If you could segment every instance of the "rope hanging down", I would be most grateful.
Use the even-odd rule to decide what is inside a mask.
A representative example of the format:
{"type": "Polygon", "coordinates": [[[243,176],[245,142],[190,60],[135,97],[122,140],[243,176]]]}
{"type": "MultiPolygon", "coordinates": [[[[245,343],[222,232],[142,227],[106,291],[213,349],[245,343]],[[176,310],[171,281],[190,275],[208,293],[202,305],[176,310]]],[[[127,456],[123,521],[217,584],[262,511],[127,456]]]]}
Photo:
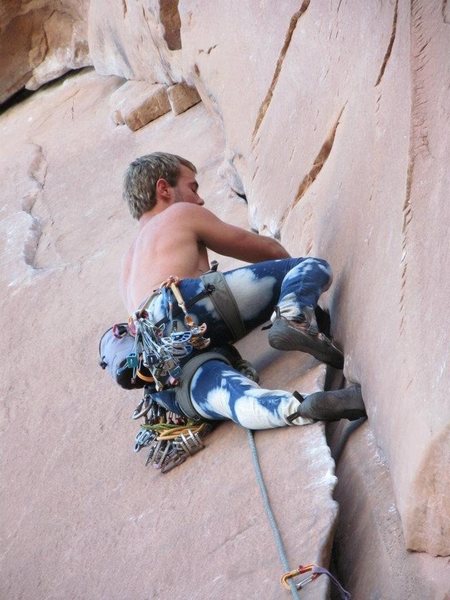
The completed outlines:
{"type": "MultiPolygon", "coordinates": [[[[255,471],[255,474],[262,498],[263,503],[273,534],[277,548],[278,555],[284,570],[289,571],[289,565],[286,553],[279,529],[274,516],[263,477],[258,455],[253,432],[252,430],[247,429],[248,442],[252,453],[252,459],[255,471]]],[[[290,588],[292,596],[295,600],[301,600],[293,580],[289,580],[288,584],[290,588]]]]}
{"type": "Polygon", "coordinates": [[[351,594],[344,589],[340,583],[327,569],[313,564],[301,565],[296,570],[290,570],[286,553],[279,529],[272,509],[263,477],[256,446],[253,431],[248,429],[247,432],[248,441],[252,454],[252,459],[255,471],[255,474],[262,498],[263,503],[275,540],[280,561],[286,573],[281,577],[281,583],[285,588],[290,589],[292,597],[296,600],[301,600],[297,591],[323,574],[327,575],[338,590],[341,596],[342,600],[351,600],[351,594]],[[305,573],[309,573],[309,575],[298,582],[294,582],[294,577],[305,573]]]}

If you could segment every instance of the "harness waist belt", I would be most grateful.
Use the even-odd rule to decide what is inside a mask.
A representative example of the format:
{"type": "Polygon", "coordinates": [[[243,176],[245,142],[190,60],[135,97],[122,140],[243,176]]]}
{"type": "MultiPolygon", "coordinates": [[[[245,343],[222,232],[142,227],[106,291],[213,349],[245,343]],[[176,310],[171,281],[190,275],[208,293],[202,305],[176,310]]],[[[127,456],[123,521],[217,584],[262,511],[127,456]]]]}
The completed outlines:
{"type": "MultiPolygon", "coordinates": [[[[212,294],[214,290],[213,290],[212,286],[208,286],[205,290],[199,293],[184,304],[188,311],[195,303],[212,294]]],[[[171,317],[166,316],[159,320],[154,326],[158,328],[159,327],[169,322],[171,317]]],[[[172,317],[176,317],[183,314],[183,310],[179,305],[173,308],[172,317]]],[[[150,303],[154,296],[158,295],[159,291],[147,301],[144,308],[149,307],[150,303]]]]}
{"type": "Polygon", "coordinates": [[[226,281],[225,276],[220,271],[210,271],[200,276],[206,290],[211,289],[210,297],[218,313],[227,326],[232,336],[232,341],[236,341],[245,336],[246,332],[236,300],[226,281]]]}

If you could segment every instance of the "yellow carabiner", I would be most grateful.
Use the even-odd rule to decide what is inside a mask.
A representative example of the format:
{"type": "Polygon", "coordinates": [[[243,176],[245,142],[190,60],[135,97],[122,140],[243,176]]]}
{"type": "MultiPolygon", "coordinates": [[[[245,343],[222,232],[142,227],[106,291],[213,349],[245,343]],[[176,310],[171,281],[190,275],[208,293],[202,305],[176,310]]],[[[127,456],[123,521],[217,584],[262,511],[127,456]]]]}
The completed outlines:
{"type": "MultiPolygon", "coordinates": [[[[289,590],[290,586],[288,580],[293,578],[297,576],[308,572],[312,570],[315,565],[311,563],[307,565],[301,565],[296,569],[288,572],[284,574],[281,578],[281,582],[284,587],[289,590]]],[[[320,575],[317,573],[312,573],[300,581],[295,583],[295,586],[297,590],[301,589],[306,585],[316,579],[320,575]]]]}

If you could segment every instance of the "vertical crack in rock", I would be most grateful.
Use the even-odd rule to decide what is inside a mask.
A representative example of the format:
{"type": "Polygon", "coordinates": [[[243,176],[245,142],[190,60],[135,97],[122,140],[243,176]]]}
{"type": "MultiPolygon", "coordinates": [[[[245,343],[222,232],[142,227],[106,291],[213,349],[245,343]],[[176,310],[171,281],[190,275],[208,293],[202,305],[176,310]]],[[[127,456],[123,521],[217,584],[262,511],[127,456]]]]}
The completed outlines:
{"type": "Polygon", "coordinates": [[[126,17],[127,11],[128,10],[126,1],[124,0],[122,0],[123,17],[126,17]]]}
{"type": "Polygon", "coordinates": [[[398,16],[398,0],[396,0],[393,19],[392,30],[390,39],[383,61],[377,80],[375,86],[376,87],[379,85],[382,79],[389,60],[391,55],[396,35],[397,24],[398,16]]]}
{"type": "Polygon", "coordinates": [[[311,168],[302,180],[295,197],[290,205],[283,215],[280,221],[280,229],[290,213],[295,207],[316,179],[326,162],[331,152],[335,139],[336,134],[345,106],[344,104],[333,127],[322,145],[320,150],[315,159],[311,168]]]}
{"type": "Polygon", "coordinates": [[[53,10],[50,14],[45,20],[42,25],[42,30],[45,47],[44,53],[41,62],[45,62],[44,61],[47,57],[50,51],[50,46],[47,29],[48,31],[48,25],[51,21],[57,10],[53,10]]]}
{"type": "MultiPolygon", "coordinates": [[[[153,29],[149,21],[146,11],[145,6],[142,7],[143,15],[144,19],[152,42],[155,48],[158,53],[161,66],[164,70],[169,82],[174,83],[173,79],[171,75],[171,68],[170,63],[167,57],[165,56],[161,47],[161,43],[153,33],[153,29]]],[[[161,20],[161,12],[158,19],[161,20]]],[[[154,24],[155,30],[157,25],[155,22],[154,24]]],[[[151,15],[154,17],[149,9],[151,15]]]]}
{"type": "Polygon", "coordinates": [[[447,16],[447,0],[443,0],[441,10],[443,22],[446,24],[450,24],[450,16],[447,16]]]}
{"type": "Polygon", "coordinates": [[[337,130],[344,108],[343,106],[331,131],[324,142],[315,160],[311,169],[302,181],[292,204],[292,209],[298,203],[315,180],[322,169],[331,152],[334,142],[337,130]]]}
{"type": "Polygon", "coordinates": [[[225,182],[229,190],[243,200],[248,204],[247,196],[245,190],[241,177],[235,164],[235,159],[243,156],[232,152],[225,157],[217,171],[217,175],[225,182]]]}
{"type": "Polygon", "coordinates": [[[44,187],[47,171],[47,163],[41,146],[37,144],[33,144],[35,151],[34,156],[30,164],[28,172],[32,182],[32,189],[22,197],[22,210],[31,217],[31,221],[29,230],[24,242],[23,254],[25,263],[33,268],[36,268],[35,259],[37,251],[42,234],[42,229],[40,221],[33,213],[34,206],[41,195],[44,187]]]}
{"type": "Polygon", "coordinates": [[[252,136],[252,141],[254,140],[271,102],[273,95],[283,64],[284,60],[292,39],[293,34],[300,18],[306,11],[310,4],[310,0],[303,0],[301,7],[291,18],[288,30],[286,34],[283,46],[280,52],[270,86],[268,91],[259,109],[258,114],[252,136]]]}
{"type": "Polygon", "coordinates": [[[411,21],[411,47],[410,51],[411,71],[411,110],[410,119],[409,158],[406,176],[405,197],[402,209],[403,216],[401,237],[402,241],[402,249],[400,265],[400,334],[404,332],[406,313],[405,309],[406,293],[406,286],[408,274],[408,252],[409,230],[413,216],[412,193],[416,158],[420,154],[429,154],[428,140],[427,119],[425,108],[427,101],[423,93],[426,87],[423,71],[427,61],[426,49],[430,40],[425,40],[422,23],[423,19],[423,7],[420,1],[412,0],[410,17],[411,21]]]}
{"type": "Polygon", "coordinates": [[[182,48],[181,39],[181,20],[178,8],[178,0],[160,0],[160,12],[159,17],[164,28],[164,38],[167,43],[169,50],[178,50],[182,48]]]}
{"type": "MultiPolygon", "coordinates": [[[[47,16],[42,24],[42,39],[44,46],[40,48],[39,53],[40,54],[39,59],[36,56],[36,64],[33,65],[34,70],[35,69],[46,60],[50,53],[51,49],[48,34],[48,30],[49,24],[52,20],[54,15],[57,14],[57,10],[52,10],[48,16],[47,16]]],[[[32,50],[31,53],[35,54],[37,50],[32,50]]]]}
{"type": "Polygon", "coordinates": [[[412,141],[410,136],[409,160],[407,172],[405,198],[402,209],[403,214],[402,229],[401,279],[400,298],[400,312],[401,316],[400,327],[400,333],[402,333],[404,328],[405,315],[404,314],[405,291],[407,276],[407,254],[408,228],[412,218],[411,194],[414,165],[414,157],[412,147],[412,141]]]}

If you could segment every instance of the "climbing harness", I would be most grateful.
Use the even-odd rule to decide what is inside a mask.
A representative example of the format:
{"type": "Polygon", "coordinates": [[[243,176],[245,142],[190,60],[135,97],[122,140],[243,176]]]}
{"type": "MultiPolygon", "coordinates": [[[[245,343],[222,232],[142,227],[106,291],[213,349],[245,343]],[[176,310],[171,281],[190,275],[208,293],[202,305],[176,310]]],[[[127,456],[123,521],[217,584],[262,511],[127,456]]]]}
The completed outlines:
{"type": "MultiPolygon", "coordinates": [[[[170,286],[178,302],[179,307],[174,307],[171,315],[163,318],[154,325],[157,327],[169,323],[171,319],[183,313],[186,315],[188,310],[199,301],[206,297],[210,298],[216,310],[226,325],[230,333],[231,339],[235,341],[243,337],[246,332],[236,300],[226,281],[225,277],[222,272],[218,271],[218,265],[217,261],[212,261],[210,270],[200,276],[204,289],[186,303],[185,300],[179,301],[179,290],[170,286]]],[[[154,297],[152,295],[146,303],[147,305],[154,297]]]]}
{"type": "Polygon", "coordinates": [[[215,305],[222,315],[226,312],[224,319],[235,337],[240,335],[240,325],[236,323],[239,313],[237,307],[230,309],[229,305],[236,304],[222,274],[216,272],[218,264],[214,261],[210,272],[204,274],[204,291],[198,294],[187,303],[181,294],[178,277],[170,277],[161,284],[159,289],[150,296],[129,319],[127,324],[121,323],[112,327],[103,334],[99,344],[100,366],[107,369],[117,382],[127,389],[144,386],[144,396],[132,415],[135,420],[142,418],[143,422],[134,442],[134,452],[149,448],[146,465],[150,464],[165,473],[205,447],[202,439],[215,427],[213,423],[205,420],[195,409],[189,394],[191,380],[202,364],[210,360],[221,360],[257,382],[258,374],[252,365],[243,359],[233,346],[226,344],[211,351],[204,351],[210,344],[210,339],[205,336],[207,324],[196,325],[188,311],[191,306],[207,295],[211,296],[220,288],[215,305]],[[166,410],[151,395],[164,390],[173,390],[182,415],[166,410]],[[168,307],[168,315],[155,324],[149,319],[149,311],[153,300],[160,294],[166,295],[163,299],[168,307]],[[179,330],[179,322],[174,319],[181,312],[184,316],[185,330],[179,330]]]}
{"type": "Polygon", "coordinates": [[[254,437],[254,431],[247,429],[247,436],[252,455],[252,460],[255,472],[255,475],[260,491],[264,508],[270,524],[275,541],[280,561],[286,572],[281,578],[281,583],[285,588],[290,589],[292,597],[296,600],[300,600],[298,590],[302,589],[309,583],[313,581],[322,574],[327,574],[333,583],[337,586],[343,600],[350,600],[351,596],[342,586],[339,582],[327,569],[311,564],[305,566],[301,566],[295,570],[289,570],[289,565],[286,552],[278,525],[277,524],[274,513],[271,506],[260,463],[254,437]],[[310,575],[299,582],[294,582],[293,577],[311,571],[310,575]]]}
{"type": "Polygon", "coordinates": [[[236,341],[245,336],[246,332],[236,300],[226,281],[225,276],[219,271],[213,269],[200,276],[205,288],[211,290],[210,298],[216,310],[227,327],[231,335],[232,341],[236,341]]]}
{"type": "MultiPolygon", "coordinates": [[[[206,323],[196,326],[192,318],[188,313],[188,308],[178,286],[179,279],[171,276],[160,285],[160,292],[170,290],[184,316],[184,320],[187,330],[181,331],[174,330],[173,307],[169,299],[169,313],[172,332],[167,336],[163,335],[165,324],[160,322],[154,325],[149,321],[147,309],[154,297],[151,297],[135,315],[130,324],[135,334],[135,347],[132,354],[127,360],[128,366],[134,369],[133,377],[139,377],[155,387],[157,392],[166,389],[174,388],[176,401],[184,415],[180,416],[166,410],[152,399],[150,391],[144,395],[144,399],[133,414],[133,418],[143,417],[145,421],[135,439],[135,452],[140,451],[142,447],[149,446],[149,451],[146,463],[166,473],[205,447],[202,439],[213,429],[213,424],[204,420],[194,407],[189,392],[192,378],[201,365],[210,360],[220,360],[229,365],[235,365],[249,374],[255,371],[248,362],[243,360],[238,352],[230,346],[213,351],[204,352],[191,357],[193,350],[204,350],[210,345],[210,339],[205,337],[206,323]],[[142,376],[142,366],[150,372],[150,376],[142,376]],[[189,358],[181,367],[180,359],[189,358]]],[[[205,289],[211,293],[213,283],[205,281],[205,289]]]]}
{"type": "Polygon", "coordinates": [[[211,270],[201,276],[204,289],[188,301],[184,299],[179,288],[179,278],[173,276],[163,281],[158,289],[144,301],[137,311],[129,318],[128,323],[121,323],[107,330],[103,335],[99,344],[100,366],[107,369],[118,384],[126,389],[141,388],[148,383],[155,386],[156,391],[173,388],[179,385],[182,367],[180,362],[185,362],[193,352],[207,349],[211,340],[205,336],[207,327],[205,323],[197,325],[189,314],[189,308],[208,296],[229,330],[231,339],[235,340],[245,335],[245,330],[236,301],[222,273],[217,270],[218,262],[213,260],[211,270]],[[149,318],[150,307],[155,298],[163,294],[163,301],[168,308],[168,314],[154,324],[149,318]],[[180,325],[176,318],[179,314],[183,314],[185,328],[180,331],[180,325]]]}
{"type": "MultiPolygon", "coordinates": [[[[166,294],[169,289],[184,314],[184,322],[187,329],[178,332],[175,325],[169,335],[164,335],[165,323],[154,324],[149,320],[148,308],[155,296],[151,296],[143,306],[129,319],[129,329],[134,336],[135,342],[133,350],[127,358],[127,367],[133,370],[132,381],[139,378],[146,382],[155,386],[156,391],[176,387],[179,383],[182,372],[180,361],[190,355],[194,349],[203,351],[210,343],[210,339],[204,336],[207,328],[206,324],[196,325],[188,313],[184,300],[178,287],[179,279],[171,276],[160,285],[159,293],[166,294]]],[[[167,297],[170,315],[173,315],[173,307],[172,298],[167,297]]]]}
{"type": "MultiPolygon", "coordinates": [[[[190,356],[194,350],[204,350],[211,342],[204,335],[207,329],[206,324],[196,325],[188,313],[185,302],[178,287],[179,279],[171,276],[160,285],[159,293],[166,293],[169,289],[183,313],[186,330],[180,332],[173,326],[169,335],[164,335],[165,323],[153,324],[149,319],[148,309],[155,296],[151,296],[137,312],[129,319],[128,327],[135,339],[133,350],[126,359],[127,367],[133,370],[132,381],[138,378],[146,383],[144,397],[132,415],[133,419],[143,418],[144,422],[135,438],[134,451],[138,452],[145,447],[149,448],[145,465],[149,464],[165,473],[184,462],[188,458],[204,448],[203,437],[212,430],[213,426],[200,420],[190,401],[188,387],[194,371],[186,377],[180,361],[190,356]],[[153,399],[151,392],[172,388],[183,390],[176,395],[189,400],[179,405],[182,409],[189,404],[192,410],[183,416],[166,410],[153,399]]],[[[173,325],[173,308],[171,299],[167,298],[171,319],[173,325]]],[[[204,362],[206,355],[200,355],[204,362]]]]}
{"type": "Polygon", "coordinates": [[[209,351],[198,355],[192,358],[183,366],[179,384],[175,389],[175,395],[178,405],[184,414],[180,415],[165,409],[152,398],[151,386],[146,386],[143,400],[138,405],[132,415],[132,419],[136,420],[140,418],[145,419],[135,439],[134,451],[138,452],[145,447],[150,447],[146,465],[150,464],[165,473],[182,463],[190,456],[194,455],[205,447],[203,440],[213,429],[216,425],[216,421],[207,421],[196,411],[191,401],[189,392],[191,380],[202,364],[210,360],[219,360],[246,374],[251,379],[258,381],[257,372],[251,364],[242,358],[236,348],[230,345],[226,345],[213,351],[209,351]]]}
{"type": "Polygon", "coordinates": [[[191,358],[183,367],[179,383],[175,390],[175,394],[176,400],[181,409],[186,416],[195,421],[204,420],[204,419],[196,410],[191,400],[190,393],[190,384],[193,377],[197,370],[206,362],[210,360],[219,360],[231,366],[231,361],[225,356],[223,352],[210,352],[208,351],[191,358]]]}

